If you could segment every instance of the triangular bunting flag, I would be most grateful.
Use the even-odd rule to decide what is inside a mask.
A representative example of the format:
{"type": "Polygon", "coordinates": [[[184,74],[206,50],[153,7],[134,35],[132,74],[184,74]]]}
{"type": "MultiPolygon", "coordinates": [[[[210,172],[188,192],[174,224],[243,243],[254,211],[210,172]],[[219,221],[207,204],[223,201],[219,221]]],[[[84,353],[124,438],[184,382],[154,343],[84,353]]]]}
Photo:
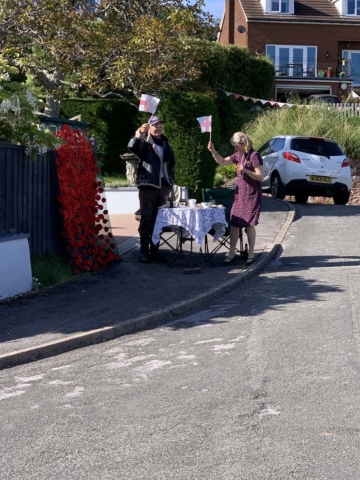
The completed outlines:
{"type": "MultiPolygon", "coordinates": [[[[281,107],[285,106],[292,107],[296,105],[294,104],[287,103],[281,102],[276,102],[272,100],[268,100],[255,98],[250,97],[239,94],[226,91],[222,90],[218,90],[218,92],[225,94],[227,96],[234,95],[235,99],[242,98],[244,101],[251,100],[253,103],[260,102],[264,105],[269,102],[271,106],[277,106],[281,107]]],[[[301,106],[303,105],[299,105],[297,106],[301,106]]]]}

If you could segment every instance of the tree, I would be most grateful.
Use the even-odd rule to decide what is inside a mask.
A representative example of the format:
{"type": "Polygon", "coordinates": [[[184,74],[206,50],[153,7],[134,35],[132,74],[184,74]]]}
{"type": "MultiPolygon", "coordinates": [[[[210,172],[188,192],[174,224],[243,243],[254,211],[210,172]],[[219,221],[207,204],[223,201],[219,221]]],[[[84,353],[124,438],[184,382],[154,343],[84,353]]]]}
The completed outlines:
{"type": "Polygon", "coordinates": [[[105,0],[95,5],[87,0],[2,0],[0,4],[0,48],[10,65],[17,65],[30,74],[47,92],[46,114],[58,116],[62,99],[69,89],[84,89],[90,94],[101,96],[116,88],[124,96],[129,93],[138,97],[145,92],[158,94],[162,91],[181,85],[198,77],[208,52],[209,40],[214,39],[217,28],[211,16],[202,11],[203,0],[197,0],[193,5],[176,0],[105,0]]]}
{"type": "Polygon", "coordinates": [[[59,146],[59,141],[52,132],[45,130],[39,128],[39,120],[34,111],[37,106],[37,100],[22,82],[13,81],[22,76],[15,67],[9,67],[4,59],[0,55],[0,140],[10,143],[19,144],[25,146],[25,151],[31,158],[35,158],[39,154],[43,154],[49,149],[53,150],[59,146]]]}

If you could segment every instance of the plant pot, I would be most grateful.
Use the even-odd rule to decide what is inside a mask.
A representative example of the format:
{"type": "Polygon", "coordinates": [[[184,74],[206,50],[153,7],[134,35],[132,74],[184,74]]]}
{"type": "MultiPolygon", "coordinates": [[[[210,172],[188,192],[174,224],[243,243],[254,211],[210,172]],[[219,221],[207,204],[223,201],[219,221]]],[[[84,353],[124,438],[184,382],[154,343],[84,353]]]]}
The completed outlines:
{"type": "Polygon", "coordinates": [[[332,77],[332,71],[328,70],[327,69],[326,75],[328,78],[332,77]]]}

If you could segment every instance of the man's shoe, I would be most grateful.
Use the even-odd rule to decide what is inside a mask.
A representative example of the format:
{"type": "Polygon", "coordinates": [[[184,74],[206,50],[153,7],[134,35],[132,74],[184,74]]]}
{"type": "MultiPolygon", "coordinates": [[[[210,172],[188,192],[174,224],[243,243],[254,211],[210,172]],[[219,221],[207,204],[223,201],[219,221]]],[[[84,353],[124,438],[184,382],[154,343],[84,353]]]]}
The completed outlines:
{"type": "Polygon", "coordinates": [[[148,254],[140,251],[139,256],[139,262],[144,263],[151,263],[151,260],[148,254]]]}

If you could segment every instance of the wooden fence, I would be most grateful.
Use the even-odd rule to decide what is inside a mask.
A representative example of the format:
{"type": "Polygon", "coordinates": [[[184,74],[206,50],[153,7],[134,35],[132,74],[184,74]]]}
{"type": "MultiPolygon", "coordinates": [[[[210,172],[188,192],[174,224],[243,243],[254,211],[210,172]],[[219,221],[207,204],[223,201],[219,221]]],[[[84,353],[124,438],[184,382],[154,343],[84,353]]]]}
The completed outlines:
{"type": "Polygon", "coordinates": [[[338,104],[333,104],[332,106],[338,110],[346,117],[350,117],[359,116],[360,118],[360,104],[358,103],[342,103],[338,104]]]}
{"type": "Polygon", "coordinates": [[[26,155],[24,147],[4,143],[0,144],[0,234],[19,233],[30,233],[29,241],[31,254],[43,254],[47,251],[58,253],[63,252],[63,243],[61,239],[61,218],[58,212],[59,207],[57,199],[59,194],[55,160],[56,153],[51,151],[44,155],[40,156],[34,162],[26,155]]]}

